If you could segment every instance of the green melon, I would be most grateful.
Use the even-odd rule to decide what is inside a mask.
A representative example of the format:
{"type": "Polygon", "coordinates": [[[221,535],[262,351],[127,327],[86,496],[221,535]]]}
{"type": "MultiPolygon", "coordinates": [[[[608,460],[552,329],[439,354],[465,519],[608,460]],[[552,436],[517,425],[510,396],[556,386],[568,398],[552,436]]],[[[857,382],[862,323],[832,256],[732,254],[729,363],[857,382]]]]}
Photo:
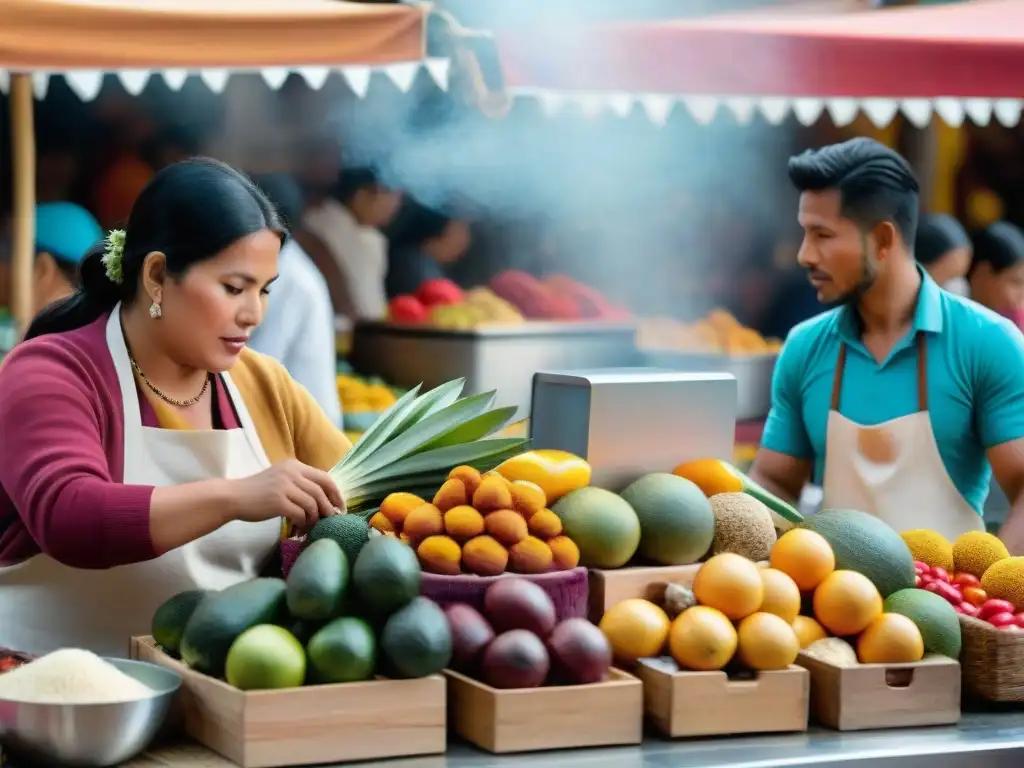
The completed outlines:
{"type": "Polygon", "coordinates": [[[899,590],[914,587],[915,577],[913,559],[909,549],[898,533],[876,517],[854,510],[828,509],[808,517],[800,526],[818,533],[828,541],[834,551],[837,569],[853,570],[861,573],[871,580],[884,598],[899,590]]]}
{"type": "Polygon", "coordinates": [[[562,521],[564,533],[576,543],[580,551],[580,562],[583,566],[598,568],[617,568],[626,564],[635,554],[641,539],[641,529],[640,522],[633,508],[619,496],[606,490],[593,487],[585,487],[563,496],[552,508],[562,521]]]}
{"type": "Polygon", "coordinates": [[[930,592],[914,588],[896,591],[884,600],[884,609],[885,613],[898,613],[912,620],[921,632],[926,652],[939,654],[955,659],[959,657],[962,640],[958,614],[944,598],[930,592]]]}
{"type": "Polygon", "coordinates": [[[624,490],[621,496],[635,511],[641,526],[639,553],[646,559],[661,565],[683,565],[697,562],[710,548],[715,536],[715,517],[708,499],[696,484],[686,479],[668,473],[655,473],[641,477],[624,490]]]}

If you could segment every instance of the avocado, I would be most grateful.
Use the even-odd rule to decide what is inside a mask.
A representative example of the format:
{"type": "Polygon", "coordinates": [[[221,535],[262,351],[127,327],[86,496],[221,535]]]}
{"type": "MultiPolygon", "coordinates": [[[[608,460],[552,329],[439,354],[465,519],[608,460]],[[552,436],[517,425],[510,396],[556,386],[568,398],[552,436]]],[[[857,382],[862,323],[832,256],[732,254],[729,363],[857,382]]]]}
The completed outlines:
{"type": "Polygon", "coordinates": [[[235,640],[245,631],[256,625],[278,623],[284,614],[286,605],[286,585],[282,579],[257,578],[208,595],[195,610],[185,627],[180,646],[181,659],[189,667],[205,674],[217,677],[223,677],[227,654],[235,640]]]}
{"type": "Polygon", "coordinates": [[[446,615],[433,601],[423,597],[418,597],[392,615],[385,625],[380,642],[382,652],[387,662],[386,667],[389,675],[398,678],[419,678],[438,673],[449,664],[453,651],[451,630],[446,615]]]}
{"type": "Polygon", "coordinates": [[[204,597],[209,593],[205,590],[188,590],[173,596],[163,603],[154,613],[151,625],[151,632],[154,639],[168,654],[175,657],[179,656],[181,639],[186,625],[193,613],[204,597]]]}
{"type": "Polygon", "coordinates": [[[325,621],[339,615],[342,609],[349,578],[349,565],[345,554],[340,545],[330,539],[322,539],[307,546],[295,562],[286,580],[288,609],[293,618],[314,621],[325,621]]]}
{"type": "Polygon", "coordinates": [[[339,683],[363,681],[373,677],[376,660],[377,644],[373,629],[366,621],[355,617],[342,617],[329,622],[312,637],[307,645],[311,682],[318,683],[339,683]]]}
{"type": "Polygon", "coordinates": [[[352,580],[355,593],[364,608],[377,614],[388,615],[408,604],[420,594],[421,571],[419,562],[415,553],[409,546],[392,537],[378,536],[367,542],[356,561],[353,569],[352,580]]]}
{"type": "Polygon", "coordinates": [[[316,621],[309,621],[289,618],[289,620],[283,622],[279,625],[291,634],[305,646],[313,635],[324,626],[324,622],[316,621]]]}
{"type": "Polygon", "coordinates": [[[350,564],[354,564],[361,550],[370,538],[370,527],[364,518],[355,514],[341,514],[322,518],[314,525],[307,536],[307,540],[310,544],[322,539],[331,539],[340,545],[347,557],[350,564]]]}

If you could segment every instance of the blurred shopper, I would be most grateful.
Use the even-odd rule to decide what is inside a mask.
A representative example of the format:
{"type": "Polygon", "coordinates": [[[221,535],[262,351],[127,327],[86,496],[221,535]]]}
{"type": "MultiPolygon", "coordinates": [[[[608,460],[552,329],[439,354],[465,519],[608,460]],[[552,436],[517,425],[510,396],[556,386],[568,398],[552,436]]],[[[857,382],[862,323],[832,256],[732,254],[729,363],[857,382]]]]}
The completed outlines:
{"type": "Polygon", "coordinates": [[[965,296],[970,292],[966,276],[971,265],[972,253],[971,241],[965,229],[954,217],[947,215],[930,215],[923,218],[918,228],[914,251],[917,260],[940,286],[953,293],[965,296]]]}
{"type": "Polygon", "coordinates": [[[823,486],[825,508],[857,509],[875,515],[897,531],[927,527],[953,539],[967,531],[984,530],[982,511],[993,473],[1014,507],[999,533],[1013,555],[1024,555],[1024,336],[1004,319],[970,301],[940,289],[913,257],[919,206],[919,186],[908,163],[895,152],[870,139],[857,139],[798,155],[789,160],[789,176],[800,194],[798,220],[805,233],[798,256],[822,302],[835,308],[798,325],[787,338],[774,371],[771,407],[752,474],[760,483],[794,500],[812,476],[823,486]]]}
{"type": "Polygon", "coordinates": [[[399,213],[389,231],[389,241],[387,280],[387,296],[392,298],[398,295],[415,292],[420,285],[428,280],[447,277],[447,269],[461,259],[469,249],[472,241],[471,231],[467,223],[424,206],[409,199],[399,213]]]}
{"type": "Polygon", "coordinates": [[[104,234],[94,217],[82,207],[68,202],[52,202],[39,204],[36,209],[36,220],[35,259],[33,273],[33,297],[35,314],[51,303],[67,298],[74,293],[78,284],[79,267],[90,247],[102,239],[104,234]]]}
{"type": "MultiPolygon", "coordinates": [[[[282,247],[279,261],[278,276],[271,287],[263,319],[250,338],[251,347],[280,361],[296,381],[306,387],[329,418],[337,425],[341,424],[341,407],[336,386],[336,347],[334,333],[334,317],[326,281],[308,255],[294,239],[290,237],[282,247]]],[[[274,204],[289,227],[301,220],[302,208],[301,190],[293,179],[282,173],[255,177],[254,181],[274,204]]]]}
{"type": "Polygon", "coordinates": [[[1020,328],[1024,328],[1024,231],[1011,223],[1003,221],[995,223],[983,230],[975,237],[973,258],[968,275],[971,298],[986,307],[1010,319],[1020,328]]]}

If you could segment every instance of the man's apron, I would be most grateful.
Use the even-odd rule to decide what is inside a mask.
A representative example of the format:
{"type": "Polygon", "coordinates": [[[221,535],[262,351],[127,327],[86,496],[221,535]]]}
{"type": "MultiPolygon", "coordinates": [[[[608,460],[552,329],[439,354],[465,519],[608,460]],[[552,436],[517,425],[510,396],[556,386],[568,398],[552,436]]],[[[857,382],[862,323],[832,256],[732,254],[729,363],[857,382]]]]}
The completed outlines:
{"type": "MultiPolygon", "coordinates": [[[[38,655],[63,647],[85,648],[103,656],[127,656],[130,637],[149,634],[153,613],[167,598],[187,589],[219,590],[254,577],[279,544],[281,520],[273,519],[258,523],[230,522],[210,534],[150,561],[99,570],[70,568],[42,553],[18,565],[0,569],[0,646],[38,655]]],[[[167,430],[142,426],[137,389],[121,327],[119,305],[112,313],[105,333],[119,382],[124,416],[124,484],[167,486],[218,478],[233,479],[252,476],[270,465],[244,402],[227,373],[221,375],[242,428],[227,430],[167,430]]]]}
{"type": "Polygon", "coordinates": [[[966,532],[984,529],[982,518],[965,500],[948,475],[937,446],[928,411],[926,370],[927,364],[925,337],[919,333],[916,339],[918,411],[874,426],[862,426],[841,415],[839,408],[847,351],[846,344],[840,345],[827,424],[823,508],[846,508],[867,512],[883,520],[898,532],[921,528],[935,530],[951,540],[966,532]]]}

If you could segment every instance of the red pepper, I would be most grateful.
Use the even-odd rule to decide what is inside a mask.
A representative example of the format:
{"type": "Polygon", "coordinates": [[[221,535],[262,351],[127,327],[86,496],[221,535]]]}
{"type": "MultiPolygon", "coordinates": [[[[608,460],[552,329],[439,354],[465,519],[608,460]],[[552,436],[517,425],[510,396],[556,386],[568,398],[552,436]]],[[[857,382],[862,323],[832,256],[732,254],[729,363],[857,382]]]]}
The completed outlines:
{"type": "Polygon", "coordinates": [[[981,587],[975,587],[969,586],[964,588],[962,592],[965,601],[976,607],[982,606],[987,600],[987,593],[981,587]]]}
{"type": "Polygon", "coordinates": [[[968,602],[964,602],[954,607],[961,613],[968,616],[977,617],[978,613],[978,607],[968,602]]]}
{"type": "Polygon", "coordinates": [[[993,598],[988,600],[980,606],[979,618],[986,620],[991,616],[1003,613],[1015,614],[1015,609],[1013,604],[1008,601],[993,598]]]}
{"type": "Polygon", "coordinates": [[[915,572],[920,574],[929,573],[931,570],[931,566],[921,561],[914,561],[915,572]]]}
{"type": "Polygon", "coordinates": [[[957,573],[953,578],[953,583],[964,588],[973,587],[980,587],[980,580],[971,573],[957,573]]]}
{"type": "Polygon", "coordinates": [[[949,573],[944,569],[938,566],[934,566],[931,570],[932,575],[938,580],[946,583],[950,583],[951,579],[949,573]]]}
{"type": "Polygon", "coordinates": [[[919,576],[922,588],[925,588],[926,585],[935,582],[935,577],[930,573],[924,573],[919,576]]]}
{"type": "Polygon", "coordinates": [[[987,621],[994,626],[1001,628],[1007,625],[1011,625],[1016,626],[1016,617],[1014,614],[1007,612],[1001,612],[988,617],[987,621]]]}
{"type": "Polygon", "coordinates": [[[937,593],[953,605],[957,605],[963,602],[963,597],[959,591],[951,585],[945,582],[936,581],[937,593]]]}

